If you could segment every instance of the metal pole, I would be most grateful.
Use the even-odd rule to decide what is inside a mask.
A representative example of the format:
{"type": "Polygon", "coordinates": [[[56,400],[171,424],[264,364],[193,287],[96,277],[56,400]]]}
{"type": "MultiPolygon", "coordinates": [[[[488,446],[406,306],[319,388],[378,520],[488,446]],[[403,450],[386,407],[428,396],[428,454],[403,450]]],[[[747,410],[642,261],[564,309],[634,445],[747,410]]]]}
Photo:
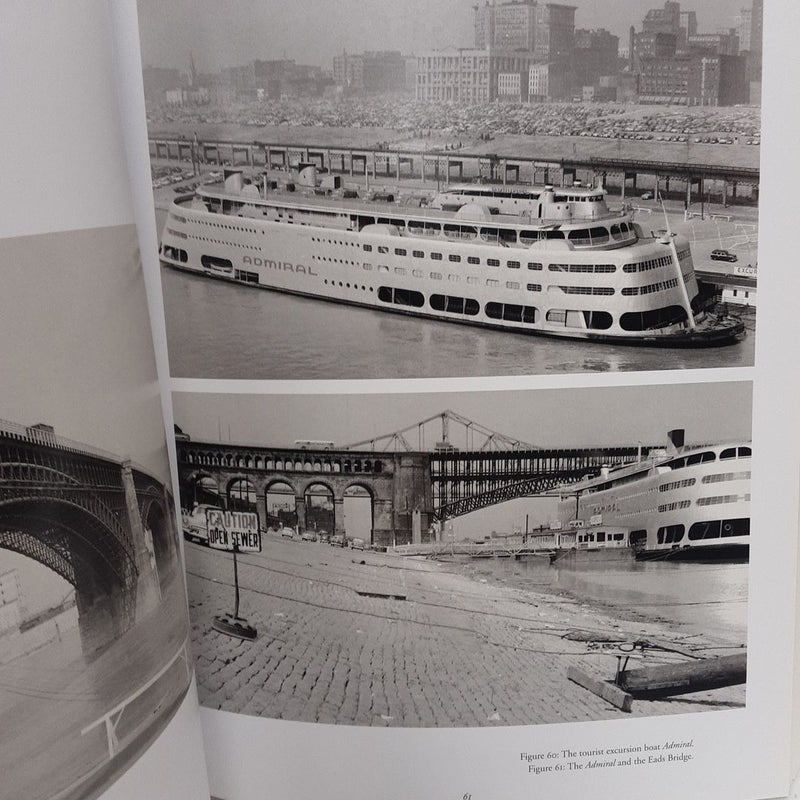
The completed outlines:
{"type": "Polygon", "coordinates": [[[238,579],[238,567],[236,554],[238,549],[234,545],[233,554],[234,573],[235,593],[235,600],[234,613],[233,615],[234,619],[238,619],[239,615],[240,595],[238,579]]]}

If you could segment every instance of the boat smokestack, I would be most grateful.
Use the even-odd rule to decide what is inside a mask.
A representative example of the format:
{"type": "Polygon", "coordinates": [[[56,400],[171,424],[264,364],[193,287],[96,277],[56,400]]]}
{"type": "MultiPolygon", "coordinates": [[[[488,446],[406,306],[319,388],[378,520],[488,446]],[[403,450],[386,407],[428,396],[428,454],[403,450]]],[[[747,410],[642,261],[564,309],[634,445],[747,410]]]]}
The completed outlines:
{"type": "Polygon", "coordinates": [[[675,429],[668,432],[669,448],[671,452],[678,452],[683,448],[685,439],[685,429],[675,429]]]}

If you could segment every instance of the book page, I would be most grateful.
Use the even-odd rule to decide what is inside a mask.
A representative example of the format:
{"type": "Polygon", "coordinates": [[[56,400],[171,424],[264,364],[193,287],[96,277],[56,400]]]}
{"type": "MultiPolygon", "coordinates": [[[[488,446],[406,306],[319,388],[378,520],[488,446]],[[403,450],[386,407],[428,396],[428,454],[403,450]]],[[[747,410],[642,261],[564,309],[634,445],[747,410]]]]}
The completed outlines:
{"type": "Polygon", "coordinates": [[[633,4],[442,3],[298,4],[226,4],[138,1],[148,142],[159,243],[192,631],[212,790],[221,797],[248,800],[277,785],[285,796],[609,796],[756,798],[784,795],[790,783],[797,591],[798,423],[794,407],[796,318],[786,307],[797,288],[787,232],[793,224],[785,193],[797,175],[792,112],[786,108],[790,5],[633,4]]]}
{"type": "Polygon", "coordinates": [[[4,279],[0,316],[3,387],[0,396],[0,691],[2,798],[62,798],[209,797],[188,634],[185,586],[156,360],[116,96],[108,7],[101,1],[57,6],[44,3],[6,3],[0,42],[5,67],[2,82],[3,213],[0,225],[0,266],[4,279]]]}

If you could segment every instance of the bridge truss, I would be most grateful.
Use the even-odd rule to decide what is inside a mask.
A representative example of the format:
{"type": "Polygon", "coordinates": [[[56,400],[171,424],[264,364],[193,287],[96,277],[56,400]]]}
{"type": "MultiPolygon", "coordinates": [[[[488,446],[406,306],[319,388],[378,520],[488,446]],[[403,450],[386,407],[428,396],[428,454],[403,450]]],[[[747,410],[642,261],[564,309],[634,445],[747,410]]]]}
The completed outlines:
{"type": "Polygon", "coordinates": [[[648,446],[563,450],[542,450],[524,451],[435,453],[431,458],[431,474],[434,502],[434,519],[442,521],[463,515],[508,500],[545,494],[570,485],[587,477],[599,474],[602,467],[616,467],[646,456],[654,447],[648,446]]]}

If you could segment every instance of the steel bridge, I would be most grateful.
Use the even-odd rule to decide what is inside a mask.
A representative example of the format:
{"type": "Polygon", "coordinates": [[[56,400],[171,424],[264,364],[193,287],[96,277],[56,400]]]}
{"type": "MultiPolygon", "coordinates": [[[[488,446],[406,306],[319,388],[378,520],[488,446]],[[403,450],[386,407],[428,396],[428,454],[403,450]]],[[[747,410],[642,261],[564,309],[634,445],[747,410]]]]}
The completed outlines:
{"type": "MultiPolygon", "coordinates": [[[[325,486],[338,510],[348,487],[354,484],[367,488],[373,503],[373,542],[399,544],[413,541],[412,513],[419,512],[423,527],[516,498],[547,494],[599,473],[604,466],[612,468],[646,456],[657,446],[649,445],[560,449],[542,449],[447,410],[396,431],[344,446],[318,442],[297,442],[295,448],[278,448],[256,445],[197,442],[182,434],[176,437],[182,496],[189,507],[201,481],[210,477],[216,482],[220,497],[230,504],[244,482],[262,518],[266,519],[266,496],[271,486],[281,481],[295,491],[297,527],[303,528],[306,497],[313,486],[325,486]]],[[[336,513],[336,528],[339,533],[340,515],[336,513]]]]}
{"type": "Polygon", "coordinates": [[[98,649],[134,623],[137,612],[149,608],[159,593],[159,574],[165,580],[177,564],[177,546],[172,502],[166,486],[145,470],[111,454],[56,435],[48,425],[25,426],[0,420],[0,547],[34,559],[66,580],[75,588],[83,650],[86,655],[98,649]]]}

